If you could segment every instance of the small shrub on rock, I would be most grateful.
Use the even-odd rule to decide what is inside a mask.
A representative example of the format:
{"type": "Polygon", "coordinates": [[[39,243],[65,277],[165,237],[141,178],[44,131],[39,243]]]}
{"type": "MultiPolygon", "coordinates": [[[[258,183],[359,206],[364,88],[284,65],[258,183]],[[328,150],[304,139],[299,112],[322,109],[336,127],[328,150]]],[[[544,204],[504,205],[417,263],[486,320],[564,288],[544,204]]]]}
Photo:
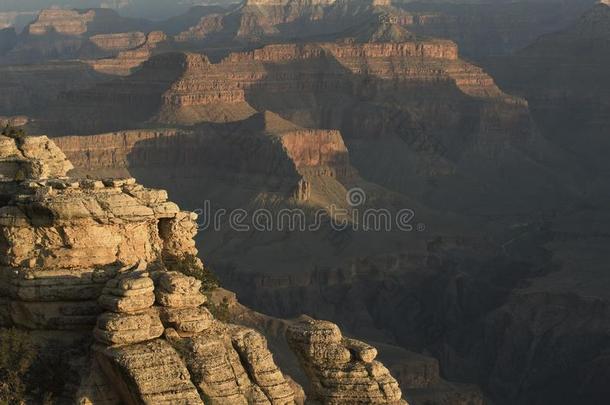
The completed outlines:
{"type": "Polygon", "coordinates": [[[12,329],[0,329],[0,404],[20,404],[25,403],[26,397],[26,376],[35,360],[37,356],[38,349],[32,341],[29,334],[26,332],[11,328],[12,329]]]}
{"type": "Polygon", "coordinates": [[[169,265],[168,268],[173,271],[178,271],[188,276],[194,277],[202,282],[202,286],[201,288],[202,292],[213,290],[219,287],[219,283],[218,279],[209,268],[202,266],[201,262],[195,255],[186,255],[184,258],[176,260],[169,265]]]}

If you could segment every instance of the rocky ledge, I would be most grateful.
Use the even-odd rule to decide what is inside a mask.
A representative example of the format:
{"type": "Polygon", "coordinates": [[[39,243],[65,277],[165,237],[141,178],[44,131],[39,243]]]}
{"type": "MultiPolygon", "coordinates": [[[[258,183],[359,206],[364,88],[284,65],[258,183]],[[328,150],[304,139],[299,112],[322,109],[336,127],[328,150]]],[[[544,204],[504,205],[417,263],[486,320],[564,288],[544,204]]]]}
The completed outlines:
{"type": "MultiPolygon", "coordinates": [[[[170,403],[193,404],[285,404],[305,403],[304,390],[278,368],[263,335],[253,329],[224,322],[215,318],[207,308],[201,281],[173,269],[188,262],[191,273],[204,271],[192,238],[196,235],[195,215],[181,210],[168,200],[166,191],[144,188],[131,178],[99,180],[69,178],[66,173],[73,167],[58,147],[46,137],[26,137],[15,131],[14,136],[0,136],[0,326],[11,326],[34,332],[43,339],[54,332],[70,333],[90,342],[86,371],[79,367],[80,387],[70,401],[83,404],[149,404],[170,403]]],[[[343,338],[336,324],[308,319],[295,323],[287,338],[312,384],[313,400],[328,404],[381,403],[404,404],[398,384],[383,365],[375,361],[376,350],[362,342],[343,338]]]]}

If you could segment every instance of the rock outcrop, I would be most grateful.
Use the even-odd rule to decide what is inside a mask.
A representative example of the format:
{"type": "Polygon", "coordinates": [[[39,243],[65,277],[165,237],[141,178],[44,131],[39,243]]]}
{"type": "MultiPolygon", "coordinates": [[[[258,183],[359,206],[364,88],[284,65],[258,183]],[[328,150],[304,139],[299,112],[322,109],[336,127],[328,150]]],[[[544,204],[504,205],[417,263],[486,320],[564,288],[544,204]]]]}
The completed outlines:
{"type": "Polygon", "coordinates": [[[122,51],[139,47],[143,45],[146,41],[146,36],[144,33],[136,31],[136,32],[101,34],[95,35],[89,38],[92,43],[99,48],[105,51],[122,51]]]}
{"type": "MultiPolygon", "coordinates": [[[[121,50],[115,57],[88,60],[87,62],[95,71],[106,74],[125,76],[133,72],[133,70],[152,57],[155,50],[160,44],[167,40],[167,36],[162,31],[154,31],[143,37],[136,36],[137,42],[131,41],[124,46],[115,42],[114,37],[110,43],[106,43],[106,47],[114,47],[114,50],[121,50]],[[119,47],[127,49],[118,49],[119,47]]],[[[106,36],[103,41],[108,41],[106,36]]],[[[94,42],[94,36],[90,40],[94,42]]]]}
{"type": "MultiPolygon", "coordinates": [[[[524,109],[523,101],[504,94],[483,70],[458,59],[457,46],[450,41],[430,40],[424,41],[365,43],[325,43],[301,45],[272,45],[250,52],[233,53],[217,63],[212,63],[205,55],[190,53],[170,53],[154,56],[143,64],[139,70],[125,79],[81,91],[68,93],[46,113],[41,125],[52,132],[97,133],[139,126],[146,121],[155,121],[167,124],[191,125],[201,122],[226,122],[244,119],[256,110],[270,110],[285,116],[298,115],[300,119],[297,123],[307,127],[340,128],[339,123],[346,121],[341,118],[340,106],[330,100],[335,96],[358,100],[367,99],[369,93],[380,94],[396,87],[390,83],[394,81],[407,88],[431,88],[444,92],[453,99],[460,95],[481,98],[493,104],[502,103],[507,105],[506,109],[524,109]],[[283,102],[289,93],[294,95],[290,102],[283,102]],[[335,110],[331,114],[321,115],[325,109],[335,110]],[[320,122],[325,118],[332,122],[320,122]]],[[[93,65],[104,71],[104,66],[119,73],[125,73],[141,60],[136,58],[123,64],[120,57],[107,61],[93,61],[93,65]]],[[[136,50],[132,52],[144,52],[147,58],[149,50],[136,50]]],[[[370,129],[378,132],[379,126],[370,129]]]]}
{"type": "Polygon", "coordinates": [[[80,136],[60,137],[54,140],[76,165],[76,173],[98,176],[128,175],[132,169],[136,172],[165,167],[182,168],[191,172],[198,170],[215,173],[220,178],[243,182],[249,182],[243,175],[248,172],[253,182],[262,177],[266,185],[276,191],[281,191],[288,196],[292,195],[299,201],[307,201],[311,195],[311,182],[318,178],[337,179],[348,179],[356,176],[356,171],[350,164],[347,149],[339,131],[301,128],[270,112],[256,114],[236,124],[204,126],[189,130],[139,131],[128,131],[84,137],[80,136]],[[186,142],[190,145],[187,151],[181,148],[186,142]],[[234,157],[228,161],[225,157],[229,155],[234,157]],[[252,150],[258,151],[253,156],[252,150]]]}
{"type": "Polygon", "coordinates": [[[353,404],[407,404],[401,398],[402,394],[396,381],[382,364],[375,360],[377,353],[376,349],[362,342],[353,339],[343,338],[337,325],[329,322],[305,319],[289,327],[287,331],[287,340],[292,349],[296,354],[301,364],[312,383],[314,398],[325,404],[335,405],[348,403],[353,404]]]}
{"type": "Polygon", "coordinates": [[[252,403],[293,404],[295,400],[293,389],[275,364],[263,337],[253,330],[219,323],[203,305],[205,298],[200,292],[201,282],[180,273],[160,271],[152,274],[156,283],[146,273],[136,271],[127,273],[109,281],[100,298],[100,305],[109,311],[99,316],[94,334],[99,343],[95,348],[98,361],[107,375],[125,388],[124,400],[154,404],[179,402],[190,404],[216,403],[252,403]]]}
{"type": "MultiPolygon", "coordinates": [[[[0,324],[44,332],[65,331],[86,338],[91,332],[96,342],[91,348],[90,369],[83,377],[76,401],[80,403],[118,402],[129,404],[144,403],[288,404],[303,403],[302,390],[278,368],[263,336],[252,329],[223,322],[215,318],[206,307],[201,281],[170,269],[190,258],[191,271],[203,271],[193,239],[196,232],[195,215],[181,210],[167,200],[167,192],[145,188],[131,179],[74,179],[66,176],[72,166],[55,144],[45,137],[0,137],[0,324]],[[100,395],[100,387],[113,387],[111,392],[100,395]]],[[[372,362],[376,383],[383,384],[384,395],[393,401],[400,399],[400,390],[379,364],[372,362]]],[[[372,360],[369,348],[358,351],[368,364],[372,360]]],[[[342,397],[331,403],[351,405],[351,397],[342,397]]],[[[336,384],[342,379],[330,378],[336,384]]]]}

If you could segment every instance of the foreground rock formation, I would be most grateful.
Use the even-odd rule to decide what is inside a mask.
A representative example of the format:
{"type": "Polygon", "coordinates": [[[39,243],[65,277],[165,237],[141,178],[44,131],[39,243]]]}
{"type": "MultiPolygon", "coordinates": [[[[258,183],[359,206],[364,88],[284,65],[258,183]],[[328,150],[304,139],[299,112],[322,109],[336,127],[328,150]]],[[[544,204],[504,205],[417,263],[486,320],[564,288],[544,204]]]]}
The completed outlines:
{"type": "MultiPolygon", "coordinates": [[[[145,188],[131,179],[73,179],[65,176],[72,166],[63,153],[46,137],[2,137],[0,141],[0,250],[0,326],[15,326],[44,333],[63,331],[85,339],[92,334],[96,342],[91,349],[76,397],[79,403],[98,403],[271,404],[291,404],[304,402],[300,388],[279,370],[263,336],[255,330],[219,321],[206,309],[201,280],[167,269],[196,256],[194,214],[183,211],[167,200],[167,192],[145,188]]],[[[364,403],[398,403],[401,396],[397,383],[379,363],[371,363],[374,349],[359,343],[348,343],[359,348],[358,358],[373,367],[367,380],[371,387],[383,386],[382,393],[369,390],[361,391],[357,399],[364,403]]],[[[343,385],[343,376],[311,373],[315,385],[343,385]]],[[[340,394],[330,402],[321,396],[323,403],[352,404],[352,397],[340,394]]],[[[199,259],[190,259],[191,271],[203,270],[199,259]]]]}
{"type": "Polygon", "coordinates": [[[316,398],[325,404],[361,403],[374,404],[406,404],[401,398],[401,392],[396,381],[382,364],[374,360],[377,354],[376,349],[362,342],[352,339],[343,338],[337,325],[328,322],[309,320],[304,320],[291,326],[287,332],[288,343],[293,349],[311,381],[316,398]]]}

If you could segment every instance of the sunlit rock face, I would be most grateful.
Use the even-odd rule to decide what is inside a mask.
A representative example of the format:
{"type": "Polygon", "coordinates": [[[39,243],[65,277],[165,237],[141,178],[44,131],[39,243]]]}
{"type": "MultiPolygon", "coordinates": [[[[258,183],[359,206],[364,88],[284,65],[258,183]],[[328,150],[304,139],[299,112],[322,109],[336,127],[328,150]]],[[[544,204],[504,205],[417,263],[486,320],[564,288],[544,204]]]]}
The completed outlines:
{"type": "MultiPolygon", "coordinates": [[[[183,211],[168,199],[166,191],[142,187],[132,177],[99,180],[67,177],[73,167],[61,150],[45,136],[31,137],[15,131],[0,140],[0,327],[12,326],[35,331],[44,342],[62,335],[63,345],[76,343],[82,352],[73,359],[81,368],[73,370],[80,379],[72,399],[79,403],[104,403],[149,404],[168,403],[203,404],[209,402],[227,404],[303,404],[304,391],[278,368],[264,336],[255,330],[217,320],[205,306],[207,300],[202,291],[202,281],[170,269],[188,261],[191,271],[204,271],[193,240],[197,231],[195,214],[183,211]]],[[[364,394],[376,398],[389,398],[392,404],[400,399],[401,393],[396,382],[379,363],[373,363],[375,370],[384,372],[369,379],[384,384],[383,394],[364,394]]],[[[275,116],[261,122],[269,129],[279,126],[286,130],[276,135],[295,136],[300,133],[275,116]]],[[[299,167],[319,165],[323,157],[311,151],[294,158],[299,167]]],[[[349,340],[349,347],[358,347],[359,359],[372,363],[375,351],[363,343],[349,340]]],[[[351,404],[353,397],[344,395],[333,400],[333,404],[351,404]]],[[[335,384],[344,378],[330,378],[335,384]]]]}
{"type": "Polygon", "coordinates": [[[305,319],[290,326],[286,332],[289,345],[296,354],[298,359],[312,383],[314,397],[321,402],[327,404],[359,403],[376,404],[401,404],[406,405],[406,401],[401,400],[401,392],[397,382],[383,365],[375,360],[377,353],[376,349],[362,342],[352,339],[343,338],[337,325],[328,322],[305,319]]]}

